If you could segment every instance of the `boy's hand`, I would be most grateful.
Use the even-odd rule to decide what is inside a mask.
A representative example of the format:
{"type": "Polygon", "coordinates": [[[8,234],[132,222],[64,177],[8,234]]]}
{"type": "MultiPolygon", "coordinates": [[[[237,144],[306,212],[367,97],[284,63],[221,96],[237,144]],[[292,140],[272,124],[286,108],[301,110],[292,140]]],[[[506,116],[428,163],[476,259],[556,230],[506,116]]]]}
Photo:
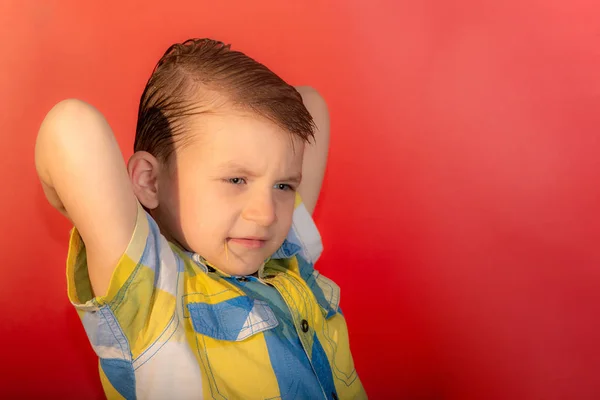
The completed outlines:
{"type": "Polygon", "coordinates": [[[316,126],[315,135],[315,143],[307,144],[305,148],[303,161],[302,182],[298,189],[302,198],[304,205],[311,214],[314,210],[319,196],[327,162],[329,143],[329,134],[330,128],[328,108],[326,102],[314,88],[306,86],[300,86],[295,88],[301,95],[306,108],[312,116],[316,126]]]}

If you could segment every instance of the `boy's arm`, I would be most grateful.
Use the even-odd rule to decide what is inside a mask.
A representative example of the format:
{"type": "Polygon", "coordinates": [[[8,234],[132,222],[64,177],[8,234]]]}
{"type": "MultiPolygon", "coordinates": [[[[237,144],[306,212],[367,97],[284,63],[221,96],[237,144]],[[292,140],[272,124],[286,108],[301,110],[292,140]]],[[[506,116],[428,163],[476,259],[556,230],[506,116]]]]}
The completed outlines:
{"type": "Polygon", "coordinates": [[[137,202],[132,189],[125,164],[121,152],[110,127],[99,111],[84,102],[76,100],[65,100],[56,105],[46,116],[40,128],[36,142],[35,155],[36,168],[48,201],[72,221],[82,238],[86,247],[89,276],[95,296],[102,296],[106,293],[113,271],[131,239],[135,225],[137,213],[137,202]]]}
{"type": "Polygon", "coordinates": [[[304,204],[311,215],[316,205],[319,196],[327,162],[329,143],[329,133],[330,129],[328,108],[326,102],[314,88],[306,86],[295,87],[301,95],[306,108],[312,116],[316,126],[315,135],[315,142],[306,145],[304,152],[302,178],[302,182],[298,189],[304,204]]]}

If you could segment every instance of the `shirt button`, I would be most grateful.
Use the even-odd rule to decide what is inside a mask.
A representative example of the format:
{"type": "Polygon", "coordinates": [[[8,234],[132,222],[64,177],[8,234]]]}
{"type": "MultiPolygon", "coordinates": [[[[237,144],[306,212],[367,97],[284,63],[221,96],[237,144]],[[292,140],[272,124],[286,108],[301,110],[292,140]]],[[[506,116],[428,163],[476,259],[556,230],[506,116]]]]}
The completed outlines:
{"type": "Polygon", "coordinates": [[[238,277],[237,280],[240,282],[247,282],[249,279],[247,277],[243,276],[242,277],[238,277]]]}
{"type": "Polygon", "coordinates": [[[307,333],[309,329],[309,325],[308,323],[304,318],[301,322],[301,327],[303,332],[307,333]]]}
{"type": "Polygon", "coordinates": [[[334,400],[338,400],[337,394],[334,392],[332,392],[332,399],[334,400]]]}

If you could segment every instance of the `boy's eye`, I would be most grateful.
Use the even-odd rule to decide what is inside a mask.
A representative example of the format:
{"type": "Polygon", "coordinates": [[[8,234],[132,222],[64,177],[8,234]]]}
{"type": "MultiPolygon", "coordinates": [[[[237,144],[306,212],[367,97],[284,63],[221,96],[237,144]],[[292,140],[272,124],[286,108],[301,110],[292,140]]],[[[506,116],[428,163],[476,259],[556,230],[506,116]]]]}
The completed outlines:
{"type": "Polygon", "coordinates": [[[294,190],[294,189],[291,185],[287,184],[280,183],[275,185],[275,188],[283,191],[287,191],[294,190]]]}
{"type": "Polygon", "coordinates": [[[229,182],[233,184],[237,185],[245,183],[245,182],[244,178],[234,177],[236,178],[229,178],[228,181],[229,182]]]}

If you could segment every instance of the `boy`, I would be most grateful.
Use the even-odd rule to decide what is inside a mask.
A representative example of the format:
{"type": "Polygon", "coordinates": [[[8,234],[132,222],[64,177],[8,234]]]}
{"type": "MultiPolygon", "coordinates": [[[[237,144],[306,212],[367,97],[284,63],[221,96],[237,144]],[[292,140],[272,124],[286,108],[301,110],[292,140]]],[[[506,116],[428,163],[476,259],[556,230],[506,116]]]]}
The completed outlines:
{"type": "Polygon", "coordinates": [[[264,66],[221,43],[206,39],[195,39],[171,46],[160,60],[148,82],[140,102],[133,156],[126,166],[110,128],[98,111],[81,101],[65,100],[53,108],[42,123],[36,144],[36,167],[48,201],[74,223],[67,262],[68,296],[77,309],[91,343],[99,358],[101,381],[108,398],[180,399],[197,398],[226,399],[338,399],[366,397],[351,358],[346,323],[339,307],[339,287],[312,268],[322,249],[319,235],[310,215],[319,193],[327,156],[328,120],[325,103],[313,89],[291,87],[264,66]],[[314,137],[317,146],[303,146],[314,137]]]}

